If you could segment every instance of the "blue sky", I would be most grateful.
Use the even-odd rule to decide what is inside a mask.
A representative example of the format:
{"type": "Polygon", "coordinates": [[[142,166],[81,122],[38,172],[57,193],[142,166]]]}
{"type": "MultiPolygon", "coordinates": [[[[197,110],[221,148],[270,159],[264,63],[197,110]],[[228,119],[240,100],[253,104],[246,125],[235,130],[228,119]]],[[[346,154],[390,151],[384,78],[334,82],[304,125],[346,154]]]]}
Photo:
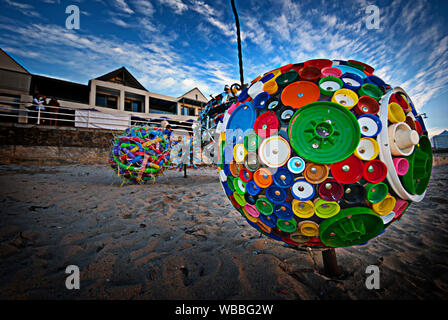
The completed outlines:
{"type": "MultiPolygon", "coordinates": [[[[225,85],[239,80],[234,20],[229,0],[69,0],[38,0],[32,1],[0,0],[0,46],[26,67],[30,72],[82,83],[125,65],[149,91],[178,96],[197,85],[206,95],[220,93],[225,85]],[[65,29],[65,7],[76,4],[81,10],[80,30],[65,29]]],[[[448,22],[448,1],[418,0],[414,1],[326,0],[237,0],[243,39],[243,53],[245,80],[249,81],[258,75],[283,64],[300,62],[313,58],[352,59],[367,62],[376,68],[376,74],[394,86],[402,86],[410,95],[419,111],[427,114],[426,124],[432,133],[448,128],[448,22]],[[372,4],[379,7],[380,28],[369,30],[366,26],[366,7],[372,4]]]]}

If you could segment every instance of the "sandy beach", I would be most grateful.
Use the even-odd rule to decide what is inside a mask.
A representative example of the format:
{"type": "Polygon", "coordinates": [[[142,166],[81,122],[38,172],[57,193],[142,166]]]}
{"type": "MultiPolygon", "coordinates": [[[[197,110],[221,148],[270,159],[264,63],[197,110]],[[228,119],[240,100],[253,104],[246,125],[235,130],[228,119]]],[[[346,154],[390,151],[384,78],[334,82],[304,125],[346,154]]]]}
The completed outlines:
{"type": "Polygon", "coordinates": [[[80,165],[53,167],[40,167],[9,165],[0,167],[0,299],[314,299],[448,299],[448,200],[444,192],[448,187],[448,165],[435,167],[425,201],[412,205],[400,222],[393,225],[381,236],[367,245],[336,250],[340,267],[344,274],[338,278],[325,277],[320,251],[304,252],[285,247],[279,242],[268,239],[249,226],[233,208],[221,188],[215,169],[188,170],[189,177],[184,180],[182,172],[169,171],[154,184],[119,187],[121,182],[107,166],[80,165]],[[78,265],[81,272],[81,290],[67,290],[65,286],[65,268],[69,265],[78,265]],[[367,265],[378,265],[381,273],[381,290],[368,290],[365,286],[367,265]]]}

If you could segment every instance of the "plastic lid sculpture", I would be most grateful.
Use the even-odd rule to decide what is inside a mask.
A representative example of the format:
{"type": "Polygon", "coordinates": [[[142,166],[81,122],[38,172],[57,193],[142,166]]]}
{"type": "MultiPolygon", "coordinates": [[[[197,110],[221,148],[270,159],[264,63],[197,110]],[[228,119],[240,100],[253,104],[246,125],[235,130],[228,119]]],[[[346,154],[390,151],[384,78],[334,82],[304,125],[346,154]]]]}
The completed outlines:
{"type": "Polygon", "coordinates": [[[142,127],[133,127],[126,130],[121,134],[115,137],[109,157],[109,162],[111,166],[123,180],[123,183],[145,183],[149,181],[154,182],[156,176],[161,175],[165,167],[170,164],[170,144],[169,135],[162,128],[142,127]]]}
{"type": "Polygon", "coordinates": [[[326,248],[345,247],[364,244],[381,234],[389,226],[400,219],[412,201],[419,202],[424,198],[432,170],[432,150],[422,118],[417,113],[410,97],[399,87],[393,88],[374,74],[374,68],[362,62],[318,59],[296,64],[289,64],[261,75],[252,81],[248,88],[244,88],[233,105],[226,111],[220,131],[218,158],[219,175],[224,190],[233,205],[249,224],[268,237],[301,247],[326,248]]]}

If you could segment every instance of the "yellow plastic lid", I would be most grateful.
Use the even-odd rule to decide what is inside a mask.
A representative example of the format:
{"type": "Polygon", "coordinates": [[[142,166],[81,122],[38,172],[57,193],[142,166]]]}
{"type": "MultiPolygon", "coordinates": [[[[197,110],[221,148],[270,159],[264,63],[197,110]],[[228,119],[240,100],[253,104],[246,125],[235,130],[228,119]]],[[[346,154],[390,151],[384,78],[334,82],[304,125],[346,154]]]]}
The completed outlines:
{"type": "Polygon", "coordinates": [[[358,103],[358,96],[354,91],[347,89],[341,89],[339,90],[338,90],[334,93],[331,101],[335,103],[337,103],[345,107],[350,110],[351,109],[358,103]]]}
{"type": "Polygon", "coordinates": [[[294,199],[292,202],[292,208],[295,215],[299,217],[304,219],[309,218],[314,215],[315,210],[313,202],[309,200],[307,201],[299,201],[301,200],[294,199]]]}
{"type": "Polygon", "coordinates": [[[312,221],[303,221],[299,223],[299,228],[298,228],[303,235],[310,237],[318,236],[319,232],[319,225],[316,223],[312,221]]]}
{"type": "Polygon", "coordinates": [[[385,199],[379,202],[372,205],[372,209],[377,213],[382,216],[385,216],[392,212],[396,204],[396,198],[389,194],[388,194],[385,199]]]}

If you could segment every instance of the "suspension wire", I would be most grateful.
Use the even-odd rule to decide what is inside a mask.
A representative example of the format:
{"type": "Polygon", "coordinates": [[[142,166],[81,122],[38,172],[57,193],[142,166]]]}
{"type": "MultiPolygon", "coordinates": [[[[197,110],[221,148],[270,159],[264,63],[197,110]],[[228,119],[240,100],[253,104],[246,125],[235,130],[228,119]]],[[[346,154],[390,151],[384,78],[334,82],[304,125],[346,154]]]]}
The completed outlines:
{"type": "Polygon", "coordinates": [[[239,66],[240,77],[241,87],[242,89],[244,86],[244,79],[243,70],[242,51],[241,41],[240,28],[239,19],[234,0],[229,1],[231,2],[233,12],[235,19],[237,35],[238,50],[239,66]]]}

